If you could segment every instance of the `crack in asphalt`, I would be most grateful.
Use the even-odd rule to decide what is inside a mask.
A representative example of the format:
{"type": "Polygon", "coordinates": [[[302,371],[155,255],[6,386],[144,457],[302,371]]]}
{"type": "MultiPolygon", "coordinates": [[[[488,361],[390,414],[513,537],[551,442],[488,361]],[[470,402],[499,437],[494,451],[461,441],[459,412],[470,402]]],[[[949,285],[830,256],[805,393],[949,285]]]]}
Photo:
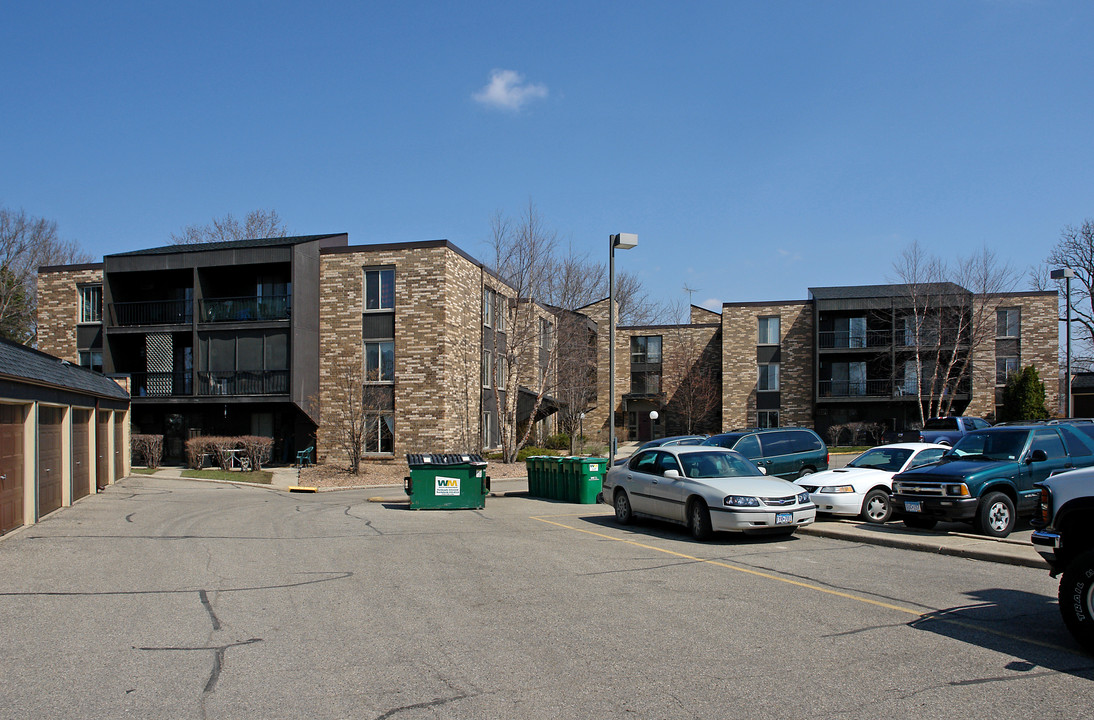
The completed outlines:
{"type": "MultiPolygon", "coordinates": [[[[195,592],[193,588],[169,590],[87,591],[36,591],[14,592],[0,592],[0,597],[69,597],[124,596],[187,594],[195,592]]],[[[248,592],[292,588],[347,579],[355,575],[350,571],[328,571],[318,572],[298,573],[305,575],[329,575],[327,577],[304,580],[297,582],[269,585],[263,585],[247,587],[243,586],[219,589],[217,593],[236,592],[248,592]]]]}

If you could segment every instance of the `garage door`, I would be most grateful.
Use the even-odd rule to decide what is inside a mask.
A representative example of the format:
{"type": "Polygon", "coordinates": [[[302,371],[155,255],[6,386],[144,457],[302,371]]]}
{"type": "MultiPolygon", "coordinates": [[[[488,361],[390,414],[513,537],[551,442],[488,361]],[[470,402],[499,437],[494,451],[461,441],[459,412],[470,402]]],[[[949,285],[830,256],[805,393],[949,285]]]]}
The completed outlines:
{"type": "Polygon", "coordinates": [[[125,414],[121,412],[114,412],[115,419],[114,432],[114,451],[115,463],[114,467],[115,471],[114,476],[115,480],[122,479],[125,467],[124,458],[124,443],[125,439],[124,426],[125,414]]]}
{"type": "Polygon", "coordinates": [[[97,462],[96,467],[97,486],[100,491],[109,484],[109,460],[112,453],[112,447],[110,443],[111,415],[110,411],[99,411],[96,435],[96,448],[97,462]]]}
{"type": "Polygon", "coordinates": [[[72,455],[73,483],[72,496],[73,500],[86,496],[90,493],[90,433],[89,427],[90,417],[90,410],[74,410],[73,417],[72,442],[72,455]]]}
{"type": "Polygon", "coordinates": [[[38,518],[61,507],[62,501],[62,450],[63,446],[62,429],[63,410],[59,408],[41,407],[39,413],[38,441],[39,445],[38,460],[38,518]]]}
{"type": "Polygon", "coordinates": [[[24,490],[23,485],[23,433],[24,411],[23,406],[0,405],[0,535],[23,525],[24,490]]]}

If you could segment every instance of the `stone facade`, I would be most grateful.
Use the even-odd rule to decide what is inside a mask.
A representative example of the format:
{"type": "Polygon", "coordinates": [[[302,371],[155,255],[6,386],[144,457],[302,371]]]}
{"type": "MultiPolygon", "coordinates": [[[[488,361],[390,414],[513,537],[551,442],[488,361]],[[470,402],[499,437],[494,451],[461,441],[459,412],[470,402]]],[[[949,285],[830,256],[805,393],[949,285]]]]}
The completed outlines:
{"type": "Polygon", "coordinates": [[[82,266],[67,266],[43,269],[38,276],[38,349],[78,365],[77,329],[79,324],[79,288],[85,285],[102,284],[102,264],[82,266]]]}
{"type": "Polygon", "coordinates": [[[758,326],[760,317],[778,317],[780,335],[778,348],[779,378],[778,408],[780,425],[810,427],[814,424],[813,392],[814,340],[812,304],[806,301],[724,304],[722,312],[722,430],[757,426],[758,326]]]}
{"type": "Polygon", "coordinates": [[[320,402],[323,407],[317,442],[332,458],[342,457],[337,434],[345,404],[344,377],[347,368],[361,375],[364,363],[362,329],[364,268],[393,268],[395,273],[394,402],[394,454],[479,450],[481,416],[480,393],[482,374],[482,300],[484,283],[504,293],[507,289],[480,266],[448,245],[412,247],[358,246],[324,252],[321,257],[321,317],[320,402]]]}

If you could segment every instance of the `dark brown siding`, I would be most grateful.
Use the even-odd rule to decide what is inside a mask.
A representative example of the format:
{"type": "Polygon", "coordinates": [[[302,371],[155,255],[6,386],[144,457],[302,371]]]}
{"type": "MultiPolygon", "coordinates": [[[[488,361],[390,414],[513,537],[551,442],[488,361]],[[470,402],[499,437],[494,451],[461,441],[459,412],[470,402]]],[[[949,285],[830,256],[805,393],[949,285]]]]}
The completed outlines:
{"type": "Polygon", "coordinates": [[[123,478],[124,468],[124,414],[120,412],[115,412],[114,439],[114,446],[115,470],[114,479],[117,480],[123,478]]]}
{"type": "Polygon", "coordinates": [[[41,517],[61,507],[62,499],[63,466],[62,461],[62,420],[64,411],[60,408],[48,407],[41,407],[39,411],[38,444],[38,516],[41,517]]]}
{"type": "Polygon", "coordinates": [[[74,501],[90,494],[90,468],[89,451],[90,433],[88,424],[90,411],[84,410],[73,410],[72,453],[73,482],[72,497],[74,501]]]}
{"type": "Polygon", "coordinates": [[[109,459],[112,449],[109,443],[109,432],[111,424],[111,413],[99,410],[96,435],[97,473],[97,486],[100,491],[108,485],[110,480],[108,476],[109,468],[109,459]]]}
{"type": "Polygon", "coordinates": [[[23,433],[24,411],[22,406],[0,405],[0,534],[10,531],[23,525],[24,521],[23,506],[24,500],[23,471],[23,433]]]}

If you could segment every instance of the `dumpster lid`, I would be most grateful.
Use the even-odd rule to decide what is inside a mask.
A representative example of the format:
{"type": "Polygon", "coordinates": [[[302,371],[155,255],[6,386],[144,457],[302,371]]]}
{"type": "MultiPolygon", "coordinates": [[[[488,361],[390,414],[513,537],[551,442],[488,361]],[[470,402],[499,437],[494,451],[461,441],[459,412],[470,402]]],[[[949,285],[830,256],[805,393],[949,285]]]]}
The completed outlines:
{"type": "Polygon", "coordinates": [[[476,465],[485,465],[486,463],[481,455],[473,454],[436,453],[416,454],[411,454],[407,453],[407,459],[408,465],[413,467],[469,464],[476,465]]]}

